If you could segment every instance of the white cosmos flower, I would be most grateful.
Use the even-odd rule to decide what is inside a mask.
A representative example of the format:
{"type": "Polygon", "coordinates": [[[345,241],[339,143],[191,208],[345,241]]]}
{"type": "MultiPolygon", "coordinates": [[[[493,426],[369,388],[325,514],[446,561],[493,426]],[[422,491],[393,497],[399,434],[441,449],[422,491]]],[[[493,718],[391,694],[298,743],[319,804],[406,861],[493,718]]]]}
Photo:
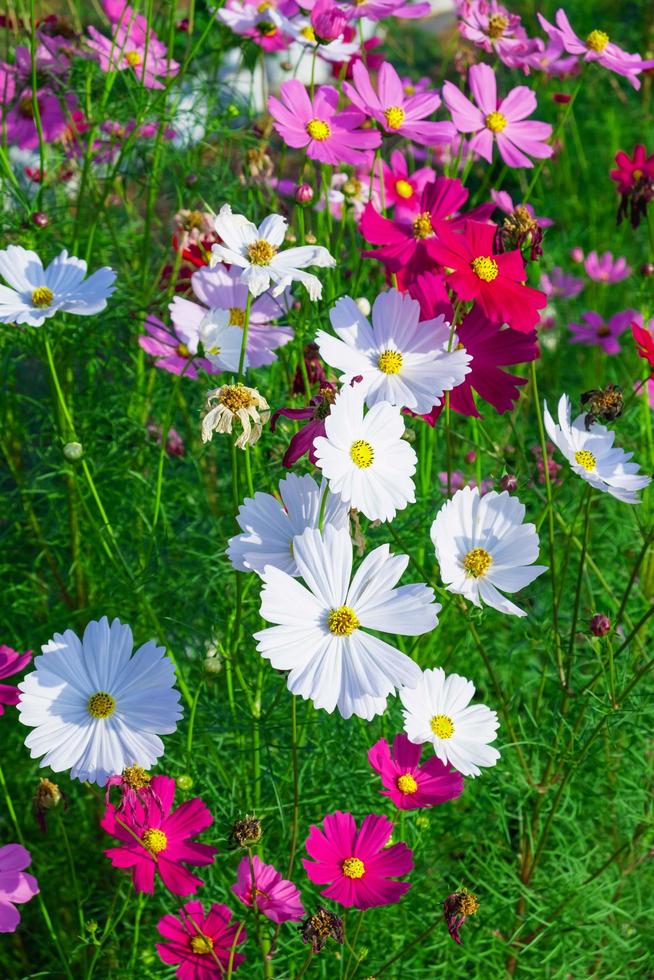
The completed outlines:
{"type": "Polygon", "coordinates": [[[640,465],[631,461],[633,454],[614,446],[615,433],[604,426],[596,423],[586,430],[583,412],[571,423],[571,407],[569,397],[563,394],[558,403],[558,426],[552,418],[544,402],[544,423],[549,436],[567,459],[575,473],[580,476],[594,488],[610,494],[621,501],[630,504],[640,504],[638,492],[652,482],[649,476],[639,475],[640,465]]]}
{"type": "Polygon", "coordinates": [[[110,776],[122,773],[126,767],[136,764],[148,769],[162,755],[164,748],[159,735],[174,732],[182,712],[175,684],[174,665],[163,648],[150,641],[139,648],[132,657],[133,641],[131,628],[115,618],[111,624],[105,618],[88,623],[81,641],[71,629],[57,635],[42,647],[43,654],[34,660],[35,667],[18,686],[22,693],[18,707],[21,723],[35,729],[24,740],[34,759],[42,756],[41,766],[50,766],[56,773],[71,769],[71,777],[104,785],[110,776]]]}
{"type": "Polygon", "coordinates": [[[0,273],[10,286],[0,285],[0,322],[41,326],[45,320],[60,311],[86,316],[97,314],[107,306],[107,298],[114,292],[115,272],[108,267],[102,267],[85,280],[87,265],[85,261],[69,255],[65,249],[44,270],[41,258],[34,252],[15,245],[10,245],[0,252],[0,273]]]}
{"type": "Polygon", "coordinates": [[[302,282],[306,287],[312,300],[320,299],[323,285],[315,275],[302,271],[306,266],[334,267],[336,262],[327,249],[321,246],[304,246],[281,250],[287,228],[287,220],[280,215],[272,214],[265,218],[258,228],[243,215],[233,214],[230,205],[224,204],[215,220],[215,228],[223,243],[213,245],[211,264],[221,261],[242,268],[241,280],[247,284],[252,295],[256,297],[276,283],[271,295],[278,296],[295,281],[302,282]]]}
{"type": "Polygon", "coordinates": [[[402,437],[405,428],[400,409],[385,402],[379,402],[364,415],[365,388],[360,384],[345,385],[337,396],[325,423],[326,436],[314,439],[314,448],[318,465],[329,482],[331,491],[340,495],[350,506],[359,510],[371,520],[392,520],[397,512],[415,500],[415,489],[412,477],[416,469],[417,459],[415,451],[402,437]]]}
{"type": "Polygon", "coordinates": [[[480,776],[479,766],[489,767],[494,765],[500,757],[498,750],[488,744],[495,740],[499,724],[496,713],[483,704],[469,705],[476,689],[472,682],[457,674],[446,675],[442,668],[424,670],[417,686],[410,689],[405,687],[399,692],[404,709],[404,728],[410,741],[417,744],[431,742],[440,761],[455,768],[465,776],[480,776]]]}
{"type": "Polygon", "coordinates": [[[490,492],[480,497],[478,488],[464,487],[442,506],[431,528],[431,536],[442,578],[448,590],[462,595],[478,606],[484,603],[502,612],[522,617],[527,614],[497,590],[511,593],[519,591],[547,570],[547,566],[533,565],[539,554],[539,538],[533,524],[524,524],[525,508],[516,497],[506,492],[490,492]]]}
{"type": "Polygon", "coordinates": [[[243,533],[230,538],[227,554],[234,568],[243,571],[254,571],[262,575],[265,565],[272,565],[292,576],[300,575],[294,556],[293,538],[303,533],[306,527],[318,527],[323,492],[327,492],[324,517],[325,525],[332,525],[337,528],[348,528],[349,508],[341,499],[328,491],[326,480],[319,487],[310,475],[298,476],[291,473],[279,483],[280,502],[274,495],[257,491],[252,499],[247,497],[239,509],[237,521],[243,533]]]}
{"type": "MultiPolygon", "coordinates": [[[[241,350],[243,338],[243,328],[236,326],[230,326],[230,314],[229,310],[211,309],[202,319],[199,326],[198,336],[203,345],[205,355],[209,362],[220,371],[238,372],[241,350]]],[[[242,364],[245,369],[248,365],[247,354],[242,364]]]]}
{"type": "Polygon", "coordinates": [[[330,320],[338,339],[321,330],[316,337],[322,359],[343,373],[340,381],[348,382],[360,375],[367,405],[371,406],[382,400],[424,415],[441,402],[443,394],[461,383],[470,369],[471,356],[463,349],[457,350],[458,337],[450,337],[450,325],[443,316],[420,322],[420,304],[407,294],[393,289],[378,295],[372,307],[372,325],[349,296],[339,299],[330,312],[330,320]]]}
{"type": "Polygon", "coordinates": [[[277,625],[254,634],[259,652],[277,669],[289,671],[288,688],[294,694],[313,701],[315,707],[332,712],[336,706],[343,717],[357,716],[369,719],[384,711],[387,696],[402,684],[412,686],[420,680],[420,669],[408,656],[366,630],[414,636],[433,630],[441,607],[434,600],[433,590],[422,584],[395,586],[408,565],[407,555],[392,555],[386,543],[368,554],[352,578],[352,544],[348,531],[327,525],[323,533],[312,527],[293,539],[294,555],[303,583],[271,565],[264,568],[260,614],[266,620],[277,625]]]}

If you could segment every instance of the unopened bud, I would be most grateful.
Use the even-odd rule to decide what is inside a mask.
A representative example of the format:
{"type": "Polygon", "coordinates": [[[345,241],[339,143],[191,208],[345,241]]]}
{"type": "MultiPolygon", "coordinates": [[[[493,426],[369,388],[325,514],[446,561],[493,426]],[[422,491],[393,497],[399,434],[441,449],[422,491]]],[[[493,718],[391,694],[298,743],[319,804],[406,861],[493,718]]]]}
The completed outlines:
{"type": "Polygon", "coordinates": [[[41,228],[46,228],[49,224],[49,218],[47,214],[41,211],[37,212],[34,212],[31,217],[32,222],[36,227],[41,228]]]}
{"type": "Polygon", "coordinates": [[[649,262],[643,264],[640,269],[641,275],[645,277],[651,277],[654,273],[654,263],[649,262]]]}
{"type": "Polygon", "coordinates": [[[579,263],[583,262],[584,258],[584,253],[582,248],[578,246],[571,248],[570,254],[571,258],[574,262],[579,263]]]}
{"type": "Polygon", "coordinates": [[[471,450],[466,453],[464,458],[467,463],[471,464],[476,461],[477,455],[474,450],[471,450]]]}
{"type": "Polygon", "coordinates": [[[185,792],[190,790],[193,785],[193,779],[190,775],[186,774],[182,774],[176,778],[176,783],[180,790],[185,792]]]}
{"type": "Polygon", "coordinates": [[[611,628],[611,624],[609,619],[605,614],[597,613],[591,619],[589,624],[592,634],[598,637],[601,637],[607,634],[611,628]]]}
{"type": "Polygon", "coordinates": [[[297,188],[295,194],[295,199],[298,204],[308,204],[313,200],[314,194],[313,189],[308,183],[302,183],[297,188]]]}
{"type": "Polygon", "coordinates": [[[516,476],[512,474],[507,474],[501,478],[500,484],[503,491],[513,492],[517,489],[518,485],[518,481],[516,476]]]}
{"type": "Polygon", "coordinates": [[[70,461],[78,461],[83,456],[83,447],[81,443],[77,442],[69,442],[63,448],[63,453],[66,459],[70,461]]]}
{"type": "Polygon", "coordinates": [[[560,104],[569,104],[571,100],[571,96],[567,93],[555,92],[552,96],[554,102],[560,104]]]}

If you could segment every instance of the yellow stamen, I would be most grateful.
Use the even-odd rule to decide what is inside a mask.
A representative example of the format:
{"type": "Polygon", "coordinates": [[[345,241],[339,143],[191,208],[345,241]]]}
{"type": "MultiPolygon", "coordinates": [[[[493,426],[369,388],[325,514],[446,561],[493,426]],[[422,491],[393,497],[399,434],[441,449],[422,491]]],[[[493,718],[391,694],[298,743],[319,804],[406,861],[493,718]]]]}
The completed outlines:
{"type": "Polygon", "coordinates": [[[354,879],[359,879],[363,877],[365,873],[365,866],[362,860],[355,857],[350,857],[345,860],[342,865],[343,874],[348,877],[354,879]]]}
{"type": "Polygon", "coordinates": [[[400,107],[396,106],[392,106],[384,110],[384,115],[388,129],[396,130],[400,128],[405,118],[405,111],[400,107]]]}
{"type": "Polygon", "coordinates": [[[350,607],[342,606],[331,610],[327,618],[327,625],[332,634],[339,636],[350,636],[360,625],[359,620],[355,612],[350,607]]]}
{"type": "Polygon", "coordinates": [[[318,119],[311,119],[306,125],[306,130],[309,136],[313,139],[321,142],[327,140],[331,135],[331,129],[327,123],[318,119]]]}
{"type": "Polygon", "coordinates": [[[491,257],[485,257],[481,256],[474,259],[471,264],[473,271],[479,279],[485,282],[491,282],[495,280],[499,273],[498,263],[491,257]]]}
{"type": "Polygon", "coordinates": [[[212,952],[214,945],[213,940],[208,936],[201,933],[191,937],[190,942],[192,952],[198,955],[209,954],[212,952]]]}
{"type": "Polygon", "coordinates": [[[482,548],[474,548],[466,554],[463,560],[463,566],[469,576],[479,578],[485,575],[492,564],[493,560],[489,552],[482,548]]]}
{"type": "Polygon", "coordinates": [[[166,834],[162,830],[155,828],[149,828],[144,833],[141,839],[145,847],[153,854],[157,854],[165,850],[168,842],[166,834]]]}
{"type": "Polygon", "coordinates": [[[430,722],[430,726],[434,734],[439,738],[445,740],[450,739],[454,733],[454,725],[452,719],[448,716],[440,714],[433,717],[430,722]]]}
{"type": "Polygon", "coordinates": [[[241,308],[233,307],[229,309],[230,316],[229,325],[243,327],[245,323],[245,311],[241,308]]]}
{"type": "Polygon", "coordinates": [[[313,27],[308,25],[299,32],[304,38],[313,43],[316,43],[316,38],[315,33],[313,27]]]}
{"type": "Polygon", "coordinates": [[[357,440],[351,445],[350,456],[357,467],[362,469],[370,467],[374,460],[374,451],[372,446],[367,442],[363,440],[357,440]]]}
{"type": "Polygon", "coordinates": [[[186,344],[182,343],[177,344],[176,352],[180,357],[186,358],[190,357],[190,351],[186,344]]]}
{"type": "Polygon", "coordinates": [[[228,408],[232,413],[236,414],[240,409],[252,407],[255,403],[249,389],[245,386],[241,384],[225,386],[220,396],[220,402],[228,408]]]}
{"type": "Polygon", "coordinates": [[[116,702],[112,695],[104,691],[99,691],[89,697],[87,704],[88,713],[93,717],[97,719],[104,719],[110,717],[113,713],[116,706],[116,702]]]}
{"type": "Polygon", "coordinates": [[[398,777],[396,785],[400,792],[407,794],[413,794],[418,790],[418,785],[414,777],[409,772],[398,777]]]}
{"type": "Polygon", "coordinates": [[[257,240],[248,246],[247,253],[252,264],[262,266],[269,265],[272,259],[277,252],[277,248],[265,240],[257,240]]]}
{"type": "Polygon", "coordinates": [[[124,769],[122,776],[125,783],[133,789],[138,790],[144,788],[151,780],[151,776],[140,766],[134,765],[124,769]]]}
{"type": "Polygon", "coordinates": [[[142,59],[139,53],[135,51],[130,51],[125,54],[125,59],[130,67],[135,68],[139,66],[142,63],[142,59]]]}
{"type": "Polygon", "coordinates": [[[32,305],[39,308],[46,308],[50,306],[54,298],[53,292],[47,286],[40,286],[33,290],[31,298],[32,305]]]}
{"type": "Polygon", "coordinates": [[[489,37],[496,40],[502,37],[506,29],[509,25],[509,20],[505,15],[497,13],[489,15],[488,24],[488,33],[489,37]]]}
{"type": "Polygon", "coordinates": [[[405,180],[401,179],[396,182],[395,187],[396,192],[401,198],[406,199],[412,197],[414,192],[411,184],[405,180]]]}
{"type": "Polygon", "coordinates": [[[413,220],[413,227],[414,237],[418,239],[425,239],[434,235],[434,231],[432,225],[430,212],[422,212],[413,220]]]}
{"type": "Polygon", "coordinates": [[[585,450],[580,450],[575,453],[575,462],[587,471],[592,471],[596,465],[596,459],[592,452],[585,450]]]}
{"type": "Polygon", "coordinates": [[[487,114],[485,120],[486,126],[492,133],[500,133],[506,128],[508,121],[502,113],[495,111],[487,114]]]}
{"type": "Polygon", "coordinates": [[[386,374],[398,374],[402,368],[403,358],[400,352],[393,350],[388,350],[380,354],[378,360],[378,366],[379,370],[386,374]]]}
{"type": "Polygon", "coordinates": [[[595,29],[587,36],[586,43],[590,49],[598,53],[603,51],[609,43],[609,36],[603,31],[595,29]]]}

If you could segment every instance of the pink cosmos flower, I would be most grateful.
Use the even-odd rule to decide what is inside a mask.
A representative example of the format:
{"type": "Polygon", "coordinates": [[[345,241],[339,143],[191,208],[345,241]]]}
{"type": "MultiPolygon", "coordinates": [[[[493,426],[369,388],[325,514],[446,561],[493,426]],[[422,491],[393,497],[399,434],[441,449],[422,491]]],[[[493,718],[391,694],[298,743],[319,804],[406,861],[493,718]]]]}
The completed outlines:
{"type": "MultiPolygon", "coordinates": [[[[446,496],[450,497],[459,490],[468,487],[474,490],[478,486],[477,481],[473,478],[467,478],[463,472],[458,470],[452,470],[451,472],[445,471],[439,471],[436,475],[438,479],[440,492],[446,496]]],[[[479,486],[479,491],[480,497],[494,489],[494,485],[492,480],[482,480],[479,486]]]]}
{"type": "Polygon", "coordinates": [[[174,76],[179,70],[179,64],[168,57],[167,48],[152,31],[147,41],[138,21],[133,21],[127,23],[119,22],[112,37],[107,38],[91,25],[88,29],[91,39],[87,42],[104,72],[132,70],[144,87],[158,89],[165,87],[159,79],[174,76]]]}
{"type": "Polygon", "coordinates": [[[147,18],[141,14],[137,14],[132,7],[123,0],[102,0],[102,6],[105,14],[112,25],[120,24],[125,25],[130,25],[132,37],[136,40],[144,41],[148,31],[148,27],[147,18]]]}
{"type": "Polygon", "coordinates": [[[279,3],[269,3],[268,0],[263,4],[256,0],[227,0],[226,4],[218,10],[216,16],[222,21],[236,34],[249,38],[266,52],[287,50],[292,40],[282,29],[284,18],[289,18],[298,13],[298,7],[294,0],[283,0],[279,3]]]}
{"type": "MultiPolygon", "coordinates": [[[[503,367],[526,363],[536,359],[540,356],[535,332],[523,333],[489,320],[478,305],[474,305],[455,330],[458,341],[472,358],[470,365],[471,369],[462,382],[449,393],[450,407],[460,414],[473,417],[481,417],[473,395],[474,391],[500,414],[512,410],[519,397],[519,388],[527,383],[527,379],[504,371],[503,367]]],[[[432,274],[419,277],[410,294],[420,301],[422,318],[432,318],[440,307],[439,291],[433,288],[432,274]]],[[[430,413],[421,417],[433,426],[444,406],[435,406],[430,413]]]]}
{"type": "MultiPolygon", "coordinates": [[[[53,143],[65,136],[77,107],[77,98],[71,91],[65,95],[62,102],[50,89],[44,88],[37,91],[37,101],[45,143],[53,143]]],[[[39,137],[35,122],[31,89],[25,89],[11,108],[6,113],[4,120],[8,145],[17,145],[21,149],[36,149],[39,145],[39,137]]]]}
{"type": "Polygon", "coordinates": [[[551,135],[552,127],[547,123],[525,119],[537,109],[536,97],[532,90],[525,86],[517,86],[502,100],[498,101],[495,74],[492,68],[485,64],[476,64],[469,69],[468,82],[476,105],[448,80],[443,84],[443,97],[459,133],[475,133],[469,147],[490,163],[493,155],[493,142],[497,143],[500,155],[506,166],[532,168],[533,163],[526,154],[539,158],[552,157],[553,147],[545,142],[551,135]]]}
{"type": "Polygon", "coordinates": [[[628,309],[614,315],[607,323],[599,313],[592,311],[583,312],[581,318],[585,323],[570,323],[569,328],[572,334],[571,343],[581,344],[588,346],[600,346],[607,355],[619,354],[621,349],[618,339],[631,325],[634,318],[638,315],[636,310],[628,309]]]}
{"type": "Polygon", "coordinates": [[[313,861],[302,859],[310,881],[320,885],[329,885],[320,893],[346,907],[365,909],[398,902],[410,887],[410,883],[390,880],[395,877],[407,874],[413,867],[412,853],[402,841],[385,847],[393,831],[394,824],[384,816],[371,814],[365,817],[359,830],[351,813],[337,811],[324,817],[322,830],[313,824],[306,842],[307,852],[313,861]]]}
{"type": "Polygon", "coordinates": [[[611,179],[617,183],[619,193],[626,194],[633,190],[640,181],[645,180],[654,181],[654,154],[648,156],[644,144],[637,144],[634,148],[631,158],[624,150],[619,150],[615,157],[617,168],[610,171],[611,179]]]}
{"type": "Polygon", "coordinates": [[[459,0],[457,12],[459,19],[459,30],[462,36],[487,52],[497,54],[500,60],[511,67],[515,67],[515,56],[527,49],[529,40],[518,15],[510,13],[508,9],[494,0],[459,0]]]}
{"type": "MultiPolygon", "coordinates": [[[[20,672],[30,661],[33,654],[31,650],[22,654],[3,643],[0,647],[0,680],[20,672]]],[[[19,702],[20,692],[15,686],[0,684],[0,716],[4,711],[3,705],[15,705],[19,702]]]]}
{"type": "MultiPolygon", "coordinates": [[[[181,297],[176,296],[170,306],[171,319],[177,334],[190,339],[187,343],[190,349],[197,349],[200,324],[210,310],[224,310],[230,313],[229,325],[243,327],[249,287],[240,281],[240,270],[219,263],[212,268],[204,266],[193,273],[191,280],[193,292],[202,305],[181,297]]],[[[293,339],[294,333],[290,325],[273,325],[272,321],[286,315],[292,302],[290,290],[286,290],[277,298],[265,292],[251,302],[250,317],[246,350],[249,366],[256,367],[271,364],[278,359],[273,349],[283,346],[293,339]]]]}
{"type": "Polygon", "coordinates": [[[232,886],[232,891],[248,908],[253,906],[253,871],[254,873],[254,899],[260,912],[275,923],[300,920],[304,914],[304,908],[300,898],[300,892],[292,882],[284,879],[274,866],[263,863],[255,854],[250,865],[250,858],[246,855],[241,861],[237,870],[237,883],[232,886]]]}
{"type": "MultiPolygon", "coordinates": [[[[418,212],[422,192],[427,183],[431,182],[437,177],[432,167],[423,167],[410,174],[408,164],[404,154],[397,149],[390,154],[390,165],[385,162],[382,163],[383,184],[383,194],[386,207],[395,206],[395,220],[408,221],[413,219],[418,212]]],[[[376,175],[374,186],[381,200],[381,182],[376,175]]]]}
{"type": "Polygon", "coordinates": [[[0,847],[0,933],[11,933],[15,932],[20,922],[20,915],[14,904],[26,903],[39,892],[38,884],[35,878],[23,870],[31,864],[31,855],[24,847],[15,843],[0,847]]]}
{"type": "MultiPolygon", "coordinates": [[[[379,38],[374,36],[364,41],[362,48],[365,56],[365,62],[369,70],[376,71],[384,62],[384,56],[376,51],[384,42],[379,38]]],[[[339,81],[343,79],[351,80],[354,64],[361,60],[360,54],[355,54],[347,61],[330,62],[332,77],[339,81]]],[[[344,43],[351,43],[357,36],[357,29],[350,24],[344,31],[343,38],[344,43]]]]}
{"type": "Polygon", "coordinates": [[[451,143],[456,134],[454,126],[449,122],[431,122],[425,120],[441,105],[441,99],[437,92],[426,92],[411,96],[406,95],[399,75],[389,62],[383,63],[378,73],[377,92],[373,89],[368,69],[361,60],[354,63],[352,75],[353,82],[344,82],[343,91],[360,111],[377,121],[387,133],[404,136],[408,140],[425,145],[451,143]]]}
{"type": "Polygon", "coordinates": [[[502,190],[498,191],[491,189],[490,194],[491,198],[499,209],[508,215],[513,215],[518,208],[524,208],[540,228],[552,227],[555,221],[543,216],[537,216],[533,208],[530,204],[514,204],[512,199],[509,193],[502,190]]]}
{"type": "Polygon", "coordinates": [[[339,93],[334,87],[325,85],[318,88],[312,100],[304,87],[298,80],[292,79],[282,84],[280,91],[281,101],[273,96],[269,96],[268,103],[274,127],[289,147],[296,148],[307,147],[307,154],[310,158],[329,164],[347,163],[355,165],[364,163],[364,153],[379,146],[382,139],[378,131],[358,129],[365,120],[365,113],[351,109],[338,112],[339,93]]]}
{"type": "Polygon", "coordinates": [[[552,25],[538,12],[538,18],[541,25],[550,38],[557,37],[569,53],[578,56],[582,56],[584,61],[595,61],[607,69],[625,77],[637,91],[640,87],[640,81],[637,76],[642,70],[651,67],[654,63],[643,61],[639,55],[628,53],[612,42],[607,34],[602,30],[595,29],[591,31],[584,42],[574,33],[564,9],[560,8],[556,15],[556,26],[552,25]]]}
{"type": "MultiPolygon", "coordinates": [[[[246,941],[247,933],[242,924],[232,920],[232,912],[226,905],[213,903],[206,915],[201,901],[193,900],[186,903],[180,910],[179,918],[169,914],[163,917],[156,926],[158,931],[165,941],[156,945],[160,957],[165,964],[178,965],[176,976],[181,980],[223,980],[229,965],[233,949],[246,941]]],[[[239,951],[233,954],[233,971],[246,959],[239,951]]]]}
{"type": "Polygon", "coordinates": [[[585,288],[585,283],[583,279],[566,273],[561,267],[556,266],[548,273],[542,272],[540,280],[540,287],[548,298],[571,298],[576,296],[585,288]]]}
{"type": "Polygon", "coordinates": [[[618,257],[614,262],[612,253],[608,251],[599,256],[596,250],[588,254],[584,262],[584,268],[587,274],[592,280],[609,284],[614,284],[627,278],[631,275],[632,271],[624,257],[618,257]]]}
{"type": "MultiPolygon", "coordinates": [[[[429,3],[412,3],[405,0],[341,0],[343,8],[347,13],[350,19],[354,20],[363,18],[375,22],[393,16],[399,19],[412,19],[422,17],[430,13],[431,8],[429,3]]],[[[309,5],[303,2],[303,6],[309,5]]]]}
{"type": "Polygon", "coordinates": [[[134,815],[124,812],[118,817],[114,805],[108,805],[101,821],[102,829],[121,842],[120,846],[104,850],[115,868],[132,868],[133,881],[136,891],[153,894],[155,875],[159,874],[164,885],[175,895],[193,894],[203,883],[201,879],[190,873],[182,863],[194,866],[204,866],[212,864],[217,848],[191,840],[213,823],[213,818],[205,804],[198,798],[189,799],[172,812],[176,781],[164,775],[155,775],[150,784],[152,794],[156,799],[148,798],[134,801],[134,815]]]}
{"type": "Polygon", "coordinates": [[[163,322],[153,315],[149,315],[144,322],[145,333],[139,336],[138,341],[143,350],[155,358],[155,366],[174,374],[196,379],[200,369],[210,374],[219,373],[219,368],[213,366],[207,359],[194,357],[197,351],[199,339],[198,324],[167,328],[163,322]]]}
{"type": "Polygon", "coordinates": [[[372,768],[380,774],[382,783],[386,788],[381,794],[390,798],[399,809],[410,810],[428,807],[446,802],[459,796],[464,789],[464,780],[460,773],[451,771],[435,756],[431,756],[420,766],[420,761],[423,745],[411,743],[405,734],[397,734],[394,739],[392,752],[385,738],[380,740],[368,751],[368,760],[372,768]]]}
{"type": "Polygon", "coordinates": [[[311,11],[310,21],[317,39],[324,43],[335,40],[343,35],[348,24],[348,18],[339,6],[332,0],[316,0],[311,11]]]}
{"type": "Polygon", "coordinates": [[[494,253],[495,226],[477,221],[466,220],[462,232],[453,229],[450,222],[439,221],[435,229],[437,238],[431,250],[434,259],[451,272],[446,275],[446,281],[462,302],[477,301],[488,318],[495,323],[506,323],[514,329],[524,333],[530,332],[539,320],[538,311],[546,305],[546,295],[540,291],[525,285],[526,273],[520,250],[494,253]]]}

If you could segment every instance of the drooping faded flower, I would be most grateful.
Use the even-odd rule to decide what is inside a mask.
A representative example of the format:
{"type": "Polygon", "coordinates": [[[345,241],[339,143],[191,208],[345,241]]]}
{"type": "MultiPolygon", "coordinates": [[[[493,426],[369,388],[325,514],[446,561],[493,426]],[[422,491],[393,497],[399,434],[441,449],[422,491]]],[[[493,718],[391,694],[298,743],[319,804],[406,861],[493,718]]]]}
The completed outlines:
{"type": "Polygon", "coordinates": [[[305,919],[299,928],[302,940],[306,944],[311,944],[313,954],[321,952],[330,937],[343,946],[344,940],[343,921],[332,912],[325,908],[320,906],[316,911],[305,919]]]}
{"type": "Polygon", "coordinates": [[[239,864],[237,871],[237,882],[231,888],[238,899],[251,908],[255,904],[260,912],[273,922],[297,921],[305,914],[298,889],[291,881],[284,879],[274,866],[266,864],[256,855],[245,855],[239,864]]]}
{"type": "Polygon", "coordinates": [[[465,888],[451,894],[444,900],[443,907],[445,920],[450,936],[457,944],[462,945],[459,929],[468,917],[473,915],[477,912],[479,905],[476,896],[465,888]]]}
{"type": "Polygon", "coordinates": [[[227,384],[212,390],[207,395],[207,411],[202,421],[202,441],[206,443],[212,439],[213,433],[231,433],[234,420],[238,420],[242,430],[234,445],[244,450],[247,445],[254,445],[261,436],[263,424],[268,421],[270,414],[268,402],[255,390],[237,382],[237,384],[227,384]]]}

